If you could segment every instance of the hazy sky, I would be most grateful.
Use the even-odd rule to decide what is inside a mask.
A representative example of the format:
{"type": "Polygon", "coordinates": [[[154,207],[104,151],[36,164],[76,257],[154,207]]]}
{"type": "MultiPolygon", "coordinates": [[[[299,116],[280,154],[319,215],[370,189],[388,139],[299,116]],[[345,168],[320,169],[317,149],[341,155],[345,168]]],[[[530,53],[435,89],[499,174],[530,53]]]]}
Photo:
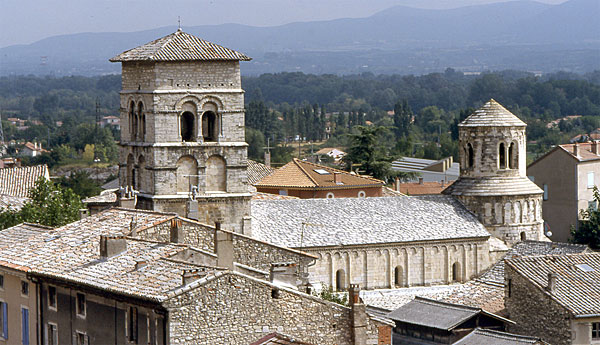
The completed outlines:
{"type": "MultiPolygon", "coordinates": [[[[47,37],[56,35],[83,32],[136,31],[177,24],[177,18],[181,15],[182,27],[209,24],[237,23],[260,26],[273,26],[298,21],[324,20],[348,17],[364,17],[395,5],[402,5],[423,8],[450,8],[468,5],[498,2],[498,0],[160,0],[0,0],[0,47],[16,44],[28,44],[47,37]]],[[[561,3],[566,0],[537,0],[545,3],[554,4],[561,3]]]]}

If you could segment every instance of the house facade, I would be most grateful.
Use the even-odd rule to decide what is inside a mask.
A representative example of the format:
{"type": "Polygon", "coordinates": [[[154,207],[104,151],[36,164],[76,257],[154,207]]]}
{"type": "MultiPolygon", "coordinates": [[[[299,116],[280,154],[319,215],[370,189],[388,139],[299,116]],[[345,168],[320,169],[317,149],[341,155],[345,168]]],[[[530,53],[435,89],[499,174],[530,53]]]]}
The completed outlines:
{"type": "Polygon", "coordinates": [[[547,227],[552,233],[552,240],[556,241],[565,242],[569,241],[571,225],[577,229],[581,211],[590,207],[596,207],[593,196],[593,188],[600,183],[600,142],[593,142],[559,145],[532,163],[527,168],[527,176],[544,191],[542,206],[544,217],[547,227]]]}

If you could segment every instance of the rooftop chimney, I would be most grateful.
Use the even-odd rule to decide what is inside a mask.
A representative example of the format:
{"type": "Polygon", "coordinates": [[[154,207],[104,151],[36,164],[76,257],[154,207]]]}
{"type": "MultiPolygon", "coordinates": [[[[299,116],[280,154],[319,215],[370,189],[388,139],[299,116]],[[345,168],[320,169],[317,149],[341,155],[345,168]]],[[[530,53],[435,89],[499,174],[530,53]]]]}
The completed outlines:
{"type": "Polygon", "coordinates": [[[334,179],[334,183],[337,184],[342,184],[341,180],[340,173],[336,172],[335,171],[333,175],[334,179]]]}
{"type": "Polygon", "coordinates": [[[287,262],[285,263],[272,263],[270,269],[270,282],[275,283],[279,283],[287,286],[293,288],[297,289],[298,284],[297,263],[287,262]]]}
{"type": "Polygon", "coordinates": [[[201,278],[207,274],[204,270],[194,269],[192,270],[183,270],[182,277],[182,285],[186,285],[191,283],[201,278]]]}
{"type": "Polygon", "coordinates": [[[265,164],[267,167],[271,167],[271,153],[268,151],[266,151],[264,155],[265,164]]]}
{"type": "Polygon", "coordinates": [[[182,229],[182,223],[180,219],[173,219],[171,220],[170,229],[170,242],[175,243],[182,243],[184,240],[184,235],[182,229]]]}
{"type": "Polygon", "coordinates": [[[138,260],[137,262],[136,260],[135,266],[135,270],[138,270],[146,266],[147,266],[147,261],[145,260],[138,260]]]}
{"type": "Polygon", "coordinates": [[[573,146],[573,153],[575,156],[579,156],[579,147],[578,143],[575,143],[573,146]]]}
{"type": "Polygon", "coordinates": [[[594,140],[591,144],[591,149],[592,153],[597,154],[595,155],[600,155],[600,141],[594,140]]]}
{"type": "Polygon", "coordinates": [[[114,256],[126,250],[127,248],[127,243],[125,238],[121,237],[113,237],[102,235],[100,237],[100,258],[109,258],[114,256]]]}
{"type": "Polygon", "coordinates": [[[419,177],[418,179],[418,183],[422,185],[424,181],[423,177],[419,177]]]}
{"type": "Polygon", "coordinates": [[[215,226],[215,234],[214,241],[215,253],[217,256],[217,266],[227,268],[233,270],[234,268],[233,234],[230,232],[226,232],[221,230],[221,223],[216,221],[215,226]]]}
{"type": "Polygon", "coordinates": [[[397,176],[395,179],[395,185],[394,183],[395,188],[394,189],[399,192],[400,190],[400,180],[397,176]]]}
{"type": "Polygon", "coordinates": [[[548,274],[548,284],[546,288],[547,291],[551,293],[553,293],[555,290],[557,282],[558,277],[556,273],[551,272],[549,273],[548,274]]]}
{"type": "Polygon", "coordinates": [[[368,317],[366,311],[366,305],[362,303],[359,296],[360,292],[360,288],[358,284],[350,284],[348,291],[349,291],[349,303],[352,310],[352,334],[355,345],[365,345],[367,336],[366,333],[368,317]]]}

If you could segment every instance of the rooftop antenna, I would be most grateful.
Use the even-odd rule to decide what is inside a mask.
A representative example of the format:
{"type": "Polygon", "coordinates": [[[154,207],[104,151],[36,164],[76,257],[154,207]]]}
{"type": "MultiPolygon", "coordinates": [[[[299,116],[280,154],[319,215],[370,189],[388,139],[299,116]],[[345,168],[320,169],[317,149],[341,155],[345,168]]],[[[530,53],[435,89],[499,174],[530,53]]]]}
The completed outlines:
{"type": "Polygon", "coordinates": [[[0,112],[0,157],[4,155],[5,150],[7,146],[6,145],[3,132],[2,120],[1,115],[1,110],[0,112]]]}
{"type": "Polygon", "coordinates": [[[178,18],[178,31],[181,31],[181,20],[179,15],[178,18]]]}

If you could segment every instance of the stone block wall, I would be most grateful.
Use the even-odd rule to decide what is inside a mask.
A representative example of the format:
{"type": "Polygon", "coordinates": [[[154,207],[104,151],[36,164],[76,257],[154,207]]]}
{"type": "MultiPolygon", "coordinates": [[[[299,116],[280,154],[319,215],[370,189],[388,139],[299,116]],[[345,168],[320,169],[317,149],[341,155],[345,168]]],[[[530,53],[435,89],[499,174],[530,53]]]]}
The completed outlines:
{"type": "Polygon", "coordinates": [[[274,285],[236,274],[230,273],[201,285],[197,288],[172,298],[163,304],[169,311],[169,344],[209,344],[246,345],[274,332],[288,335],[302,341],[315,344],[352,344],[351,327],[351,309],[307,295],[278,288],[274,285]]]}
{"type": "Polygon", "coordinates": [[[502,176],[511,177],[526,176],[526,144],[525,127],[461,127],[459,131],[459,147],[461,160],[460,165],[460,173],[462,177],[479,177],[502,176]],[[518,163],[513,169],[509,169],[509,165],[504,169],[499,168],[499,149],[500,143],[504,143],[508,158],[508,148],[511,143],[515,143],[516,152],[512,153],[518,156],[518,163]],[[472,169],[468,165],[468,144],[472,144],[474,156],[472,169]]]}
{"type": "Polygon", "coordinates": [[[510,327],[509,331],[515,333],[524,335],[540,337],[545,341],[554,345],[562,345],[571,344],[572,335],[571,328],[571,314],[550,297],[551,296],[537,287],[532,282],[525,278],[508,265],[505,265],[505,306],[508,314],[508,318],[516,322],[516,325],[510,327]]]}
{"type": "Polygon", "coordinates": [[[154,76],[155,80],[155,88],[159,90],[204,89],[241,89],[241,81],[239,61],[187,61],[185,62],[162,62],[156,64],[154,76]]]}
{"type": "MultiPolygon", "coordinates": [[[[299,272],[306,272],[308,265],[315,259],[303,253],[283,247],[279,247],[233,232],[234,261],[263,271],[268,272],[272,262],[290,262],[299,263],[299,272]]],[[[214,252],[214,237],[215,227],[189,221],[173,219],[173,220],[154,225],[137,231],[137,236],[144,239],[148,240],[164,242],[169,242],[171,238],[170,233],[175,221],[179,222],[183,236],[178,243],[184,243],[205,251],[214,252]]]]}

